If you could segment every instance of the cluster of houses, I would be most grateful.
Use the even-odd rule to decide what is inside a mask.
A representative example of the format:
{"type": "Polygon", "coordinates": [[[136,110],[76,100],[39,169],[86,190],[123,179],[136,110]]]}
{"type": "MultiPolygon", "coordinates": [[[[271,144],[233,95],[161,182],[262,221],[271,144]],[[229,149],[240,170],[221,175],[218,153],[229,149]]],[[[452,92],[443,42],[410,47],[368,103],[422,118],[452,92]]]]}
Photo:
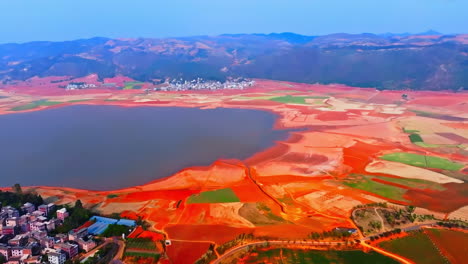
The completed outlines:
{"type": "Polygon", "coordinates": [[[255,82],[252,80],[241,78],[234,79],[225,81],[226,82],[213,81],[205,80],[201,78],[198,78],[190,81],[179,79],[175,79],[171,81],[164,83],[164,86],[160,87],[153,88],[154,91],[176,91],[199,90],[208,90],[231,89],[242,89],[254,86],[255,82]]]}
{"type": "Polygon", "coordinates": [[[81,82],[70,82],[65,88],[66,90],[70,90],[85,89],[95,88],[97,87],[96,84],[81,82]]]}
{"type": "Polygon", "coordinates": [[[65,207],[56,211],[55,204],[45,204],[37,207],[30,203],[25,203],[19,210],[9,206],[2,207],[0,203],[0,254],[7,260],[6,264],[41,263],[45,263],[43,256],[47,256],[47,261],[52,264],[62,264],[68,259],[75,257],[80,250],[88,251],[96,247],[96,244],[86,228],[71,231],[67,234],[57,234],[53,236],[51,232],[55,230],[69,215],[65,207]],[[56,218],[51,216],[56,212],[56,218]]]}

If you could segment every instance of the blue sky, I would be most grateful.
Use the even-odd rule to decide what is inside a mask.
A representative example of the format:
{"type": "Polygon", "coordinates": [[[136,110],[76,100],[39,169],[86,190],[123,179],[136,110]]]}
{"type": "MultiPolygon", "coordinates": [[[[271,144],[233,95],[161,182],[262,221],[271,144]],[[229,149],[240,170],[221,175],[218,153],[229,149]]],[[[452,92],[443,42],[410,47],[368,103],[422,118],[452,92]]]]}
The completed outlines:
{"type": "Polygon", "coordinates": [[[432,29],[445,33],[468,33],[468,0],[462,0],[125,0],[0,0],[0,42],[22,42],[40,40],[67,40],[97,36],[112,37],[161,37],[203,35],[214,35],[226,33],[255,33],[292,32],[309,35],[318,35],[341,32],[351,33],[420,32],[432,29]]]}

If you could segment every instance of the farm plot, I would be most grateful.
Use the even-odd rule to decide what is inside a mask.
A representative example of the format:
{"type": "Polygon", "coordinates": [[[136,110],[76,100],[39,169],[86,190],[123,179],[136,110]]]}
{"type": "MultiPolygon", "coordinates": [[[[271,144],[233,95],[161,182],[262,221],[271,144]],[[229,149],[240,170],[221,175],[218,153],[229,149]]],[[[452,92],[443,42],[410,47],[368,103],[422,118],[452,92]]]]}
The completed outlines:
{"type": "Polygon", "coordinates": [[[300,264],[303,263],[332,264],[330,263],[341,264],[373,264],[377,263],[382,264],[389,264],[398,263],[398,262],[388,257],[382,255],[373,251],[366,253],[362,251],[355,250],[343,251],[330,251],[308,250],[298,250],[286,248],[274,248],[272,249],[254,249],[248,252],[245,256],[241,258],[242,263],[296,263],[300,264]]]}
{"type": "Polygon", "coordinates": [[[51,106],[59,104],[63,103],[62,102],[58,102],[45,100],[38,100],[27,104],[14,107],[9,110],[14,111],[21,111],[33,109],[37,108],[41,106],[51,106]]]}
{"type": "Polygon", "coordinates": [[[305,101],[308,99],[326,99],[329,97],[319,96],[299,96],[285,95],[287,96],[283,96],[270,98],[270,100],[282,103],[289,104],[309,104],[305,101]]]}
{"type": "Polygon", "coordinates": [[[446,259],[440,254],[438,250],[433,244],[427,235],[422,232],[418,231],[412,233],[408,236],[401,238],[393,240],[386,241],[379,243],[379,247],[406,258],[415,262],[420,264],[423,259],[425,264],[443,264],[447,263],[446,259]]]}
{"type": "Polygon", "coordinates": [[[224,188],[226,189],[221,189],[217,190],[201,192],[202,193],[192,195],[188,198],[187,202],[188,204],[205,203],[225,203],[240,202],[240,200],[231,188],[224,188]]]}
{"type": "Polygon", "coordinates": [[[149,263],[155,262],[159,259],[160,255],[159,250],[156,245],[151,239],[147,238],[134,238],[132,239],[128,239],[125,250],[124,255],[125,258],[139,258],[148,259],[149,263]]]}
{"type": "Polygon", "coordinates": [[[446,159],[438,157],[432,156],[422,155],[410,153],[399,152],[397,153],[393,153],[384,155],[379,158],[389,161],[393,161],[402,163],[414,166],[426,168],[433,168],[453,171],[457,171],[464,167],[463,164],[446,159]]]}
{"type": "Polygon", "coordinates": [[[343,184],[349,187],[365,191],[376,194],[376,195],[397,201],[408,202],[403,197],[407,190],[406,189],[391,185],[388,185],[374,180],[372,179],[376,177],[365,175],[360,175],[354,174],[348,176],[343,182],[343,184]]]}
{"type": "Polygon", "coordinates": [[[466,233],[452,230],[442,229],[429,229],[425,231],[426,233],[440,250],[448,260],[452,263],[464,263],[466,260],[466,255],[468,252],[468,234],[466,233]]]}

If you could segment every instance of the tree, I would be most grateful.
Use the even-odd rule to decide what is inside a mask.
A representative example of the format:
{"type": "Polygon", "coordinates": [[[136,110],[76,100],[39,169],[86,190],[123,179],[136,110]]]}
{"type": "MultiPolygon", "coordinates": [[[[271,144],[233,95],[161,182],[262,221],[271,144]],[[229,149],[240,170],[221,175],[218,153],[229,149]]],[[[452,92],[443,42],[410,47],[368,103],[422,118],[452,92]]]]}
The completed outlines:
{"type": "Polygon", "coordinates": [[[79,209],[83,208],[83,204],[82,204],[81,200],[77,200],[75,204],[75,208],[79,208],[79,209]]]}
{"type": "Polygon", "coordinates": [[[13,185],[12,188],[13,192],[17,194],[22,194],[22,189],[19,183],[17,183],[13,185]]]}
{"type": "Polygon", "coordinates": [[[410,205],[406,207],[407,212],[410,214],[411,214],[415,211],[416,207],[412,205],[410,205]]]}

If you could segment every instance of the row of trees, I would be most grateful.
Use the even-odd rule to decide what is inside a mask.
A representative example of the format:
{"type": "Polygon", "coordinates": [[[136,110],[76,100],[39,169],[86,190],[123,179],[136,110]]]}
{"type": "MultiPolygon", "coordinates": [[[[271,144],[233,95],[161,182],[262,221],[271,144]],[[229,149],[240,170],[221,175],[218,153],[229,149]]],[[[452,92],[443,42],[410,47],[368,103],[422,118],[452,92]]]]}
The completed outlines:
{"type": "Polygon", "coordinates": [[[374,241],[381,238],[387,237],[401,233],[402,231],[402,230],[398,228],[390,231],[385,232],[381,234],[370,237],[370,240],[373,241],[374,241]]]}
{"type": "Polygon", "coordinates": [[[349,237],[353,234],[345,230],[344,231],[335,229],[335,230],[319,232],[314,232],[310,233],[308,237],[315,240],[319,239],[330,238],[336,238],[341,239],[349,237]]]}
{"type": "Polygon", "coordinates": [[[4,206],[11,206],[17,209],[19,209],[24,203],[29,202],[35,205],[36,206],[43,204],[44,202],[43,198],[39,195],[32,192],[23,192],[21,187],[19,184],[15,184],[12,188],[12,191],[1,191],[0,189],[0,203],[4,206]]]}

